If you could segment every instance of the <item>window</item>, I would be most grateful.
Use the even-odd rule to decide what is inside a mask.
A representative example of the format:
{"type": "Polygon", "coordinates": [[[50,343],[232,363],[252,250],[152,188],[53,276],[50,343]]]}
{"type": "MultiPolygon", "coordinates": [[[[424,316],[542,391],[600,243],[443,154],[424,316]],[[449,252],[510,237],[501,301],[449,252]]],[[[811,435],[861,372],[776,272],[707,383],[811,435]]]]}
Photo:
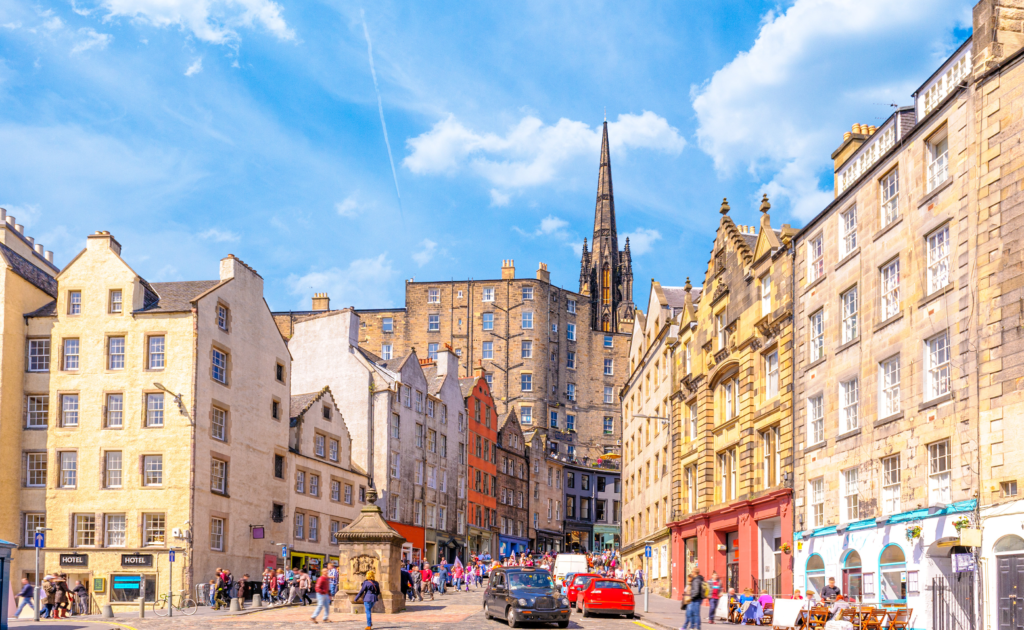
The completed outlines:
{"type": "Polygon", "coordinates": [[[433,466],[429,466],[427,469],[427,487],[429,488],[436,489],[437,485],[437,481],[436,468],[433,466]]]}
{"type": "Polygon", "coordinates": [[[228,329],[228,311],[227,307],[219,303],[216,310],[217,316],[217,324],[220,329],[227,331],[228,329]]]}
{"type": "Polygon", "coordinates": [[[723,420],[728,421],[738,415],[738,382],[734,379],[726,381],[721,388],[721,401],[723,405],[723,420]]]}
{"type": "Polygon", "coordinates": [[[164,424],[164,393],[149,393],[145,395],[146,403],[146,427],[162,427],[164,424]]]}
{"type": "Polygon", "coordinates": [[[605,358],[603,363],[604,369],[603,374],[606,376],[613,376],[613,359],[609,358],[605,358]]]}
{"type": "Polygon", "coordinates": [[[26,470],[25,483],[26,487],[46,487],[47,460],[47,456],[46,452],[30,452],[25,454],[26,470]]]}
{"type": "Polygon", "coordinates": [[[30,395],[26,397],[26,428],[45,428],[48,424],[48,395],[42,394],[38,395],[30,395]]]}
{"type": "Polygon", "coordinates": [[[122,291],[119,289],[110,290],[109,297],[109,306],[108,304],[109,313],[114,314],[118,314],[122,313],[122,291]]]}
{"type": "Polygon", "coordinates": [[[272,400],[272,416],[275,420],[280,419],[280,401],[276,400],[272,400]]]}
{"type": "Polygon", "coordinates": [[[934,190],[940,184],[946,181],[949,177],[948,160],[948,136],[946,130],[944,129],[927,141],[928,157],[928,191],[934,190]]]}
{"type": "Polygon", "coordinates": [[[852,431],[859,427],[859,380],[855,378],[841,383],[840,384],[839,391],[840,399],[841,433],[852,431]]]}
{"type": "Polygon", "coordinates": [[[813,362],[818,360],[824,358],[824,339],[823,316],[823,310],[820,310],[811,315],[809,324],[810,346],[810,355],[809,360],[813,362]]]}
{"type": "Polygon", "coordinates": [[[900,311],[900,291],[899,260],[898,258],[881,268],[882,307],[882,315],[883,319],[888,319],[897,315],[900,311]]]}
{"type": "Polygon", "coordinates": [[[223,384],[227,384],[227,354],[216,349],[212,349],[212,362],[211,375],[213,379],[223,384]]]}
{"type": "Polygon", "coordinates": [[[118,488],[122,487],[122,453],[119,451],[107,451],[104,456],[104,488],[118,488]]]}
{"type": "Polygon", "coordinates": [[[606,404],[614,404],[614,395],[613,388],[609,386],[605,386],[604,391],[603,402],[606,404]]]}
{"type": "Polygon", "coordinates": [[[63,342],[63,369],[66,371],[79,370],[79,339],[65,339],[63,342]]]}
{"type": "Polygon", "coordinates": [[[145,546],[158,545],[163,545],[165,541],[165,518],[163,514],[145,514],[143,517],[143,541],[145,546]]]}
{"type": "Polygon", "coordinates": [[[817,444],[824,441],[823,394],[808,398],[808,439],[810,444],[817,444]]]}
{"type": "Polygon", "coordinates": [[[576,328],[575,324],[571,323],[567,323],[566,326],[567,341],[576,341],[576,328]]]}
{"type": "Polygon", "coordinates": [[[610,335],[605,335],[604,338],[604,347],[607,348],[612,348],[613,346],[613,337],[610,335]]]}
{"type": "Polygon", "coordinates": [[[318,517],[314,515],[310,515],[308,519],[308,534],[309,532],[308,540],[313,541],[317,541],[319,534],[319,521],[318,517]]]}
{"type": "Polygon", "coordinates": [[[482,295],[482,302],[494,302],[494,287],[483,288],[482,295]]]}
{"type": "Polygon", "coordinates": [[[930,400],[946,394],[950,393],[950,351],[948,330],[926,341],[927,347],[927,373],[926,394],[930,400]]]}
{"type": "Polygon", "coordinates": [[[90,514],[76,514],[74,517],[74,543],[76,547],[91,547],[96,545],[96,529],[95,516],[90,514]]]}
{"type": "Polygon", "coordinates": [[[427,416],[433,418],[434,416],[435,402],[432,398],[427,398],[426,405],[427,403],[427,416]]]}
{"type": "Polygon", "coordinates": [[[61,418],[60,427],[77,427],[79,423],[79,398],[78,394],[64,394],[60,396],[61,402],[61,418]]]}
{"type": "Polygon", "coordinates": [[[441,443],[440,454],[442,458],[447,458],[447,436],[442,435],[440,445],[441,443]]]}
{"type": "Polygon", "coordinates": [[[567,368],[572,369],[576,369],[576,353],[573,351],[567,351],[567,368]]]}
{"type": "MultiPolygon", "coordinates": [[[[488,387],[491,388],[493,383],[493,375],[491,374],[485,374],[484,378],[487,383],[488,387]]],[[[461,418],[461,413],[460,416],[461,418]]]]}
{"type": "Polygon", "coordinates": [[[532,391],[532,373],[521,373],[521,391],[526,392],[532,391]]]}
{"type": "Polygon", "coordinates": [[[226,433],[227,413],[225,410],[215,407],[213,407],[211,411],[211,429],[213,438],[222,441],[226,441],[226,433]]]}
{"type": "Polygon", "coordinates": [[[898,169],[894,169],[880,180],[880,189],[881,219],[882,227],[888,226],[899,217],[899,205],[898,201],[899,183],[899,173],[898,169]]]}
{"type": "Polygon", "coordinates": [[[391,477],[397,479],[400,477],[400,454],[396,452],[391,452],[390,463],[390,469],[391,477]]]}
{"type": "Polygon", "coordinates": [[[494,327],[494,313],[482,313],[482,329],[485,331],[492,331],[494,327]]]}
{"type": "Polygon", "coordinates": [[[389,504],[389,508],[390,520],[394,521],[399,519],[400,512],[400,508],[398,500],[399,497],[395,494],[390,494],[388,500],[389,504]]]}
{"type": "Polygon", "coordinates": [[[439,343],[428,343],[427,358],[431,360],[437,360],[439,348],[439,343]]]}
{"type": "Polygon", "coordinates": [[[567,302],[567,312],[572,314],[576,314],[576,308],[577,304],[576,300],[570,299],[567,302]]]}
{"type": "Polygon", "coordinates": [[[415,393],[415,405],[414,407],[416,412],[422,413],[423,409],[423,393],[417,390],[415,393]]]}
{"type": "Polygon", "coordinates": [[[344,502],[350,505],[352,504],[353,490],[353,486],[346,483],[344,491],[344,502]]]}
{"type": "Polygon", "coordinates": [[[402,387],[403,395],[403,403],[407,408],[411,408],[412,404],[411,399],[411,387],[402,387]]]}
{"type": "Polygon", "coordinates": [[[382,320],[382,332],[387,333],[393,333],[393,317],[383,317],[382,320]]]}
{"type": "Polygon", "coordinates": [[[162,485],[163,477],[163,462],[162,455],[148,455],[143,457],[143,486],[158,486],[162,485]]]}
{"type": "Polygon", "coordinates": [[[814,282],[824,274],[823,243],[823,236],[820,234],[809,241],[807,254],[808,258],[808,282],[814,282]]]}
{"type": "Polygon", "coordinates": [[[566,414],[566,429],[569,431],[575,431],[575,414],[566,414]]]}
{"type": "Polygon", "coordinates": [[[227,462],[213,458],[211,469],[211,490],[216,493],[222,494],[226,494],[227,490],[227,462]]]}
{"type": "Polygon", "coordinates": [[[928,445],[929,461],[929,499],[931,505],[942,503],[947,504],[951,502],[950,476],[951,466],[951,455],[949,439],[928,445]]]}
{"type": "Polygon", "coordinates": [[[303,471],[296,471],[296,482],[295,489],[296,493],[303,494],[305,493],[306,483],[306,473],[303,471]]]}
{"type": "Polygon", "coordinates": [[[165,365],[165,337],[161,335],[159,336],[150,336],[148,339],[148,369],[155,370],[164,369],[165,365]]]}
{"type": "Polygon", "coordinates": [[[881,390],[879,415],[884,418],[900,412],[901,408],[900,391],[900,359],[898,355],[880,363],[880,386],[881,390]]]}
{"type": "Polygon", "coordinates": [[[698,425],[697,404],[695,403],[689,405],[689,424],[690,430],[689,432],[691,440],[696,440],[698,437],[698,425]]]}
{"type": "Polygon", "coordinates": [[[949,282],[949,227],[946,226],[930,234],[927,238],[928,264],[927,278],[929,295],[946,286],[949,282]]]}
{"type": "Polygon", "coordinates": [[[859,513],[858,470],[855,468],[842,471],[842,495],[843,499],[842,512],[842,522],[854,521],[859,519],[859,513]]]}
{"type": "Polygon", "coordinates": [[[301,513],[295,513],[294,532],[294,537],[297,539],[304,539],[305,535],[305,515],[301,513]]]}
{"type": "Polygon", "coordinates": [[[428,290],[427,303],[431,303],[435,304],[440,303],[440,290],[437,288],[429,288],[428,290]]]}
{"type": "Polygon", "coordinates": [[[521,416],[521,424],[532,424],[532,407],[528,406],[524,406],[520,408],[521,416]]]}
{"type": "Polygon", "coordinates": [[[779,475],[781,464],[781,455],[779,446],[780,438],[780,432],[779,427],[773,427],[760,434],[762,454],[762,482],[765,489],[780,483],[779,475]]]}
{"type": "Polygon", "coordinates": [[[439,314],[428,314],[428,332],[436,332],[440,330],[439,320],[440,316],[439,314]]]}
{"type": "Polygon", "coordinates": [[[25,539],[24,546],[29,547],[34,547],[34,535],[37,529],[46,528],[45,515],[36,513],[37,514],[25,514],[25,539]]]}
{"type": "Polygon", "coordinates": [[[393,348],[392,344],[381,344],[381,358],[384,360],[391,360],[393,356],[393,348]]]}
{"type": "Polygon", "coordinates": [[[769,315],[771,312],[771,278],[770,274],[766,274],[761,278],[760,285],[761,313],[762,317],[769,315]]]}
{"type": "Polygon", "coordinates": [[[692,374],[692,357],[690,345],[688,342],[685,346],[685,374],[692,374]]]}
{"type": "Polygon", "coordinates": [[[603,431],[605,435],[609,435],[613,434],[614,430],[614,421],[612,417],[604,417],[603,422],[603,431]]]}
{"type": "Polygon", "coordinates": [[[218,551],[224,551],[224,519],[212,516],[210,528],[211,542],[210,541],[211,550],[218,551]]]}
{"type": "Polygon", "coordinates": [[[60,470],[59,471],[59,487],[64,488],[75,488],[77,485],[77,452],[71,451],[59,453],[60,470]]]}
{"type": "Polygon", "coordinates": [[[777,396],[779,392],[779,374],[778,351],[774,351],[765,356],[764,363],[766,379],[765,386],[765,400],[769,400],[777,396]]]}
{"type": "Polygon", "coordinates": [[[68,315],[79,315],[82,311],[82,296],[81,291],[70,291],[68,295],[68,315]]]}
{"type": "Polygon", "coordinates": [[[526,340],[521,341],[521,358],[532,358],[532,341],[526,340]]]}
{"type": "Polygon", "coordinates": [[[49,371],[50,355],[50,339],[30,339],[28,342],[28,370],[34,372],[42,372],[49,371]]]}
{"type": "Polygon", "coordinates": [[[1017,496],[1018,493],[1017,488],[1017,480],[1012,480],[1010,481],[1000,483],[1000,495],[1003,497],[1010,497],[1017,496]]]}
{"type": "Polygon", "coordinates": [[[811,507],[810,522],[812,527],[820,527],[824,525],[824,502],[825,490],[823,477],[810,481],[810,491],[811,507]]]}
{"type": "Polygon", "coordinates": [[[284,456],[276,454],[274,456],[274,477],[280,479],[284,479],[284,456]]]}
{"type": "Polygon", "coordinates": [[[107,547],[122,547],[126,546],[126,517],[122,514],[117,515],[113,514],[109,514],[105,516],[105,526],[104,545],[107,547]]]}
{"type": "Polygon", "coordinates": [[[341,485],[339,481],[331,479],[330,484],[330,499],[336,502],[340,501],[341,497],[341,485]]]}
{"type": "Polygon", "coordinates": [[[493,342],[486,341],[482,343],[482,359],[493,359],[493,342]]]}
{"type": "Polygon", "coordinates": [[[533,287],[527,286],[522,286],[522,300],[533,300],[533,287]]]}
{"type": "Polygon", "coordinates": [[[573,383],[567,383],[567,399],[570,401],[576,401],[576,385],[573,383]]]}
{"type": "Polygon", "coordinates": [[[335,439],[331,439],[329,443],[329,447],[328,456],[331,461],[337,462],[339,459],[339,441],[335,439]]]}
{"type": "Polygon", "coordinates": [[[422,526],[423,522],[423,504],[419,501],[414,502],[414,524],[418,526],[422,526]]]}
{"type": "Polygon", "coordinates": [[[108,369],[113,370],[119,370],[124,369],[125,349],[125,337],[108,337],[108,369]]]}
{"type": "Polygon", "coordinates": [[[436,453],[436,446],[437,442],[436,438],[437,434],[435,430],[429,429],[427,431],[427,447],[428,451],[432,453],[436,453]]]}
{"type": "Polygon", "coordinates": [[[901,510],[901,467],[899,454],[882,459],[882,495],[883,503],[882,508],[884,516],[899,513],[901,510]]]}
{"type": "Polygon", "coordinates": [[[522,329],[533,329],[533,312],[522,312],[522,329]]]}
{"type": "Polygon", "coordinates": [[[847,343],[857,338],[859,334],[858,321],[858,287],[854,287],[841,295],[842,307],[842,327],[841,331],[842,343],[847,343]]]}

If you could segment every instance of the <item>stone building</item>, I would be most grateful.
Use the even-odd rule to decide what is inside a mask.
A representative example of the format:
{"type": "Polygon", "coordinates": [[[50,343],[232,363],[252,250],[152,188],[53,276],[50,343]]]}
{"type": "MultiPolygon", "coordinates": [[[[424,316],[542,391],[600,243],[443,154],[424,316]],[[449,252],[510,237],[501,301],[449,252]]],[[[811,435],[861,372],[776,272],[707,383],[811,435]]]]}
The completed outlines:
{"type": "Polygon", "coordinates": [[[20,583],[20,577],[34,577],[33,533],[36,527],[46,527],[47,442],[50,402],[49,394],[50,322],[25,317],[53,302],[57,295],[56,275],[60,270],[52,263],[53,255],[25,233],[15,217],[0,208],[0,302],[3,325],[0,337],[0,407],[0,479],[6,480],[0,487],[0,502],[4,507],[0,512],[0,539],[17,543],[20,547],[12,551],[11,583],[20,583]]]}
{"type": "Polygon", "coordinates": [[[498,530],[497,499],[498,493],[497,470],[497,450],[498,416],[483,370],[479,368],[476,376],[459,380],[465,402],[468,428],[467,433],[468,466],[467,487],[467,511],[469,554],[498,556],[498,530]]]}
{"type": "Polygon", "coordinates": [[[565,522],[564,527],[565,535],[564,550],[573,552],[614,550],[621,546],[621,507],[620,502],[621,484],[618,466],[611,462],[575,463],[563,461],[565,522]]]}
{"type": "Polygon", "coordinates": [[[768,214],[769,203],[763,199],[760,227],[737,225],[728,215],[729,205],[723,200],[720,221],[698,302],[687,304],[686,293],[679,323],[680,341],[674,348],[675,382],[679,387],[673,395],[673,485],[677,487],[669,526],[672,532],[672,597],[681,597],[686,573],[696,560],[706,577],[716,571],[729,588],[757,587],[777,593],[790,581],[791,562],[782,549],[783,541],[791,540],[792,392],[786,385],[792,366],[792,304],[790,240],[796,231],[786,225],[774,230],[768,214]]]}
{"type": "Polygon", "coordinates": [[[353,309],[330,310],[326,296],[317,295],[312,311],[274,313],[279,329],[286,335],[293,360],[293,389],[307,393],[328,386],[351,434],[353,464],[366,471],[379,496],[378,501],[389,524],[407,539],[404,555],[409,561],[426,559],[432,562],[464,553],[465,541],[466,426],[465,405],[457,379],[457,358],[450,352],[440,352],[437,361],[418,358],[414,350],[401,357],[381,358],[359,347],[360,317],[353,309]]]}
{"type": "Polygon", "coordinates": [[[528,447],[531,473],[530,478],[531,492],[529,504],[531,515],[530,530],[531,549],[538,552],[559,551],[563,549],[564,537],[562,502],[564,497],[563,488],[563,465],[550,451],[548,431],[535,431],[525,431],[524,437],[528,447]]]}
{"type": "Polygon", "coordinates": [[[911,624],[920,627],[931,618],[932,579],[952,575],[951,545],[940,545],[939,540],[955,541],[954,520],[975,510],[979,478],[973,461],[977,446],[977,358],[972,352],[975,282],[975,212],[969,205],[980,183],[971,153],[977,142],[973,101],[961,82],[971,75],[972,44],[969,39],[916,92],[914,107],[900,107],[880,126],[853,125],[834,154],[836,199],[795,236],[795,377],[796,513],[795,588],[818,592],[832,576],[845,592],[865,602],[905,605],[915,611],[911,624]]]}
{"type": "Polygon", "coordinates": [[[672,509],[671,436],[671,395],[675,387],[672,381],[672,347],[678,335],[678,317],[687,303],[686,296],[699,297],[700,290],[664,286],[652,280],[647,313],[638,312],[635,318],[630,346],[630,376],[622,390],[623,410],[623,534],[622,558],[626,566],[635,569],[645,568],[644,550],[648,544],[653,548],[648,571],[648,583],[659,595],[668,596],[671,589],[671,552],[669,523],[672,509]]]}
{"type": "Polygon", "coordinates": [[[368,479],[365,473],[352,463],[352,441],[343,417],[334,400],[329,387],[324,387],[316,392],[291,395],[288,458],[293,495],[290,501],[292,528],[288,565],[294,568],[308,567],[314,569],[324,568],[328,562],[338,560],[337,533],[357,518],[364,503],[359,497],[367,490],[368,479]]]}
{"type": "Polygon", "coordinates": [[[530,550],[529,530],[529,457],[522,429],[513,409],[500,417],[496,451],[498,459],[497,466],[499,541],[499,557],[506,557],[514,553],[518,554],[530,550]]]}

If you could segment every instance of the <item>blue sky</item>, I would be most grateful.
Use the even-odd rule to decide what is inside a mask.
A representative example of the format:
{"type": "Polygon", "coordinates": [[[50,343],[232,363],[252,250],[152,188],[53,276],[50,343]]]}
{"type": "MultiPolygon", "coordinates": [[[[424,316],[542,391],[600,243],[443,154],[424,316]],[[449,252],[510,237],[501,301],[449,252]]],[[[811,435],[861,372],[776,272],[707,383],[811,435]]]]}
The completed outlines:
{"type": "Polygon", "coordinates": [[[914,90],[970,32],[971,3],[958,0],[835,0],[676,2],[357,3],[305,0],[83,0],[43,3],[7,0],[0,7],[0,203],[64,264],[83,247],[87,233],[109,229],[122,242],[128,262],[149,281],[215,278],[218,258],[233,252],[261,272],[272,309],[308,308],[312,292],[328,291],[334,306],[382,307],[402,304],[404,279],[497,278],[502,259],[515,258],[519,275],[532,275],[539,261],[548,262],[554,284],[577,288],[580,244],[592,229],[601,120],[608,113],[619,233],[632,237],[636,302],[645,309],[649,277],[671,285],[703,275],[722,197],[728,197],[737,223],[756,224],[761,193],[771,195],[773,223],[800,225],[827,204],[832,186],[829,155],[852,123],[880,124],[890,113],[889,103],[909,104],[914,90]]]}

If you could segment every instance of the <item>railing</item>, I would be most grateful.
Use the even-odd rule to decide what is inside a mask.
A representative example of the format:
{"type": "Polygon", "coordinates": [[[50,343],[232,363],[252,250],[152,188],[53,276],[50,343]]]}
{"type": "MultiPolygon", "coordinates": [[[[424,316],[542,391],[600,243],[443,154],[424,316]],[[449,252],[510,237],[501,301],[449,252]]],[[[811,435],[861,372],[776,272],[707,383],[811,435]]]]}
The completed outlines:
{"type": "Polygon", "coordinates": [[[976,622],[974,614],[975,601],[974,572],[960,572],[955,574],[949,579],[943,576],[932,578],[932,610],[933,622],[931,628],[935,630],[975,630],[976,622]]]}
{"type": "Polygon", "coordinates": [[[777,597],[781,595],[781,582],[776,578],[765,578],[758,580],[758,584],[759,592],[771,594],[773,597],[777,597]]]}

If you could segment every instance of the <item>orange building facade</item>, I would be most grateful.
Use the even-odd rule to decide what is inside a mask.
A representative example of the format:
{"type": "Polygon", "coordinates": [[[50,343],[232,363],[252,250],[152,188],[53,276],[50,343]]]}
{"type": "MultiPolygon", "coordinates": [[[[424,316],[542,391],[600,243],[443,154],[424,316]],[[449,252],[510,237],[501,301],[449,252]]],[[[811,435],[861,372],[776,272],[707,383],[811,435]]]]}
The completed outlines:
{"type": "Polygon", "coordinates": [[[467,484],[468,500],[468,546],[470,554],[497,557],[498,544],[497,515],[497,480],[496,451],[498,418],[491,392],[482,370],[478,369],[476,377],[459,379],[465,401],[468,418],[468,480],[467,484]]]}

